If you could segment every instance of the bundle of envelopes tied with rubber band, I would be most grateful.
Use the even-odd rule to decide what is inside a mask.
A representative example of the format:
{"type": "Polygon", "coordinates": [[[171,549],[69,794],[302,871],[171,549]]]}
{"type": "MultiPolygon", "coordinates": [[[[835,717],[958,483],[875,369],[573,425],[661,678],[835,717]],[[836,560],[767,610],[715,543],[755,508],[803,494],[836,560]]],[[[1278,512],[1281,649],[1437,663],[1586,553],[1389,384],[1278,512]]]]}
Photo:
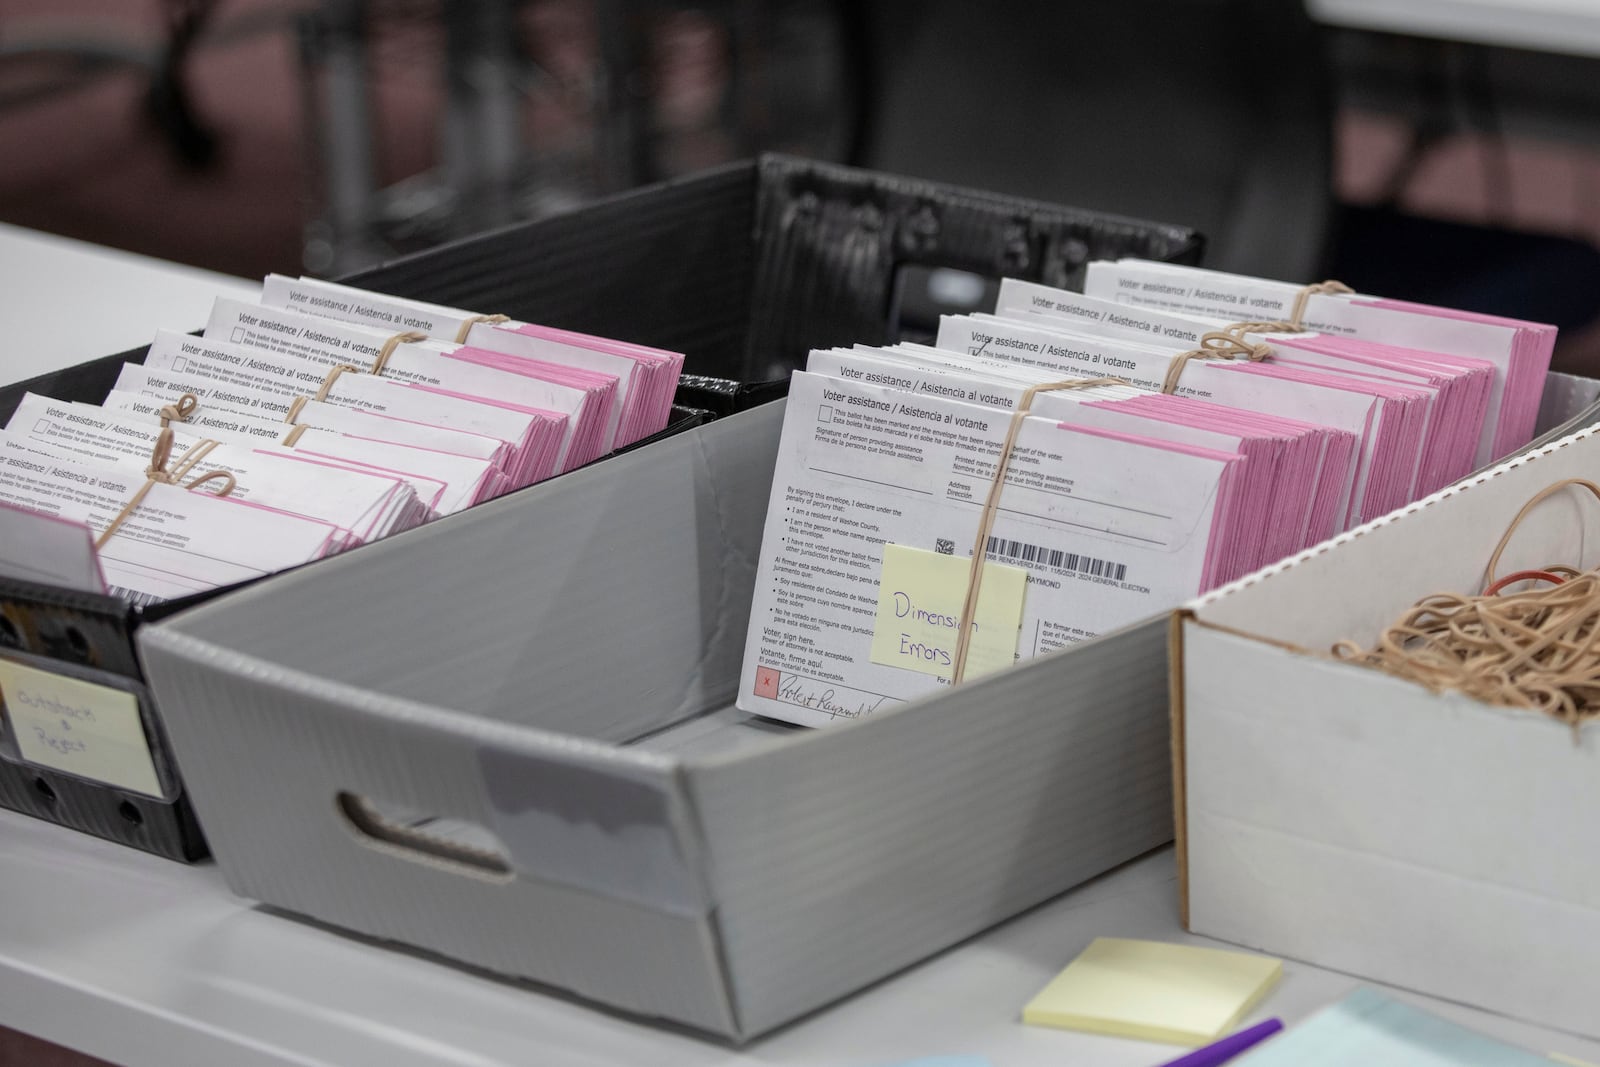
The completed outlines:
{"type": "Polygon", "coordinates": [[[933,346],[906,344],[817,350],[793,381],[767,519],[739,698],[744,710],[811,726],[847,720],[1143,619],[1434,492],[1531,440],[1555,335],[1554,327],[1364,296],[1335,283],[1301,286],[1137,260],[1090,263],[1085,294],[1009,279],[1002,282],[994,313],[944,316],[933,346]]]}
{"type": "Polygon", "coordinates": [[[103,404],[65,402],[30,393],[22,398],[0,439],[0,504],[10,505],[7,530],[40,515],[63,521],[93,538],[104,588],[137,603],[153,603],[271,573],[386,536],[565,472],[648,437],[667,426],[683,354],[359,290],[338,284],[273,275],[266,279],[260,305],[219,298],[201,337],[162,330],[142,363],[126,363],[103,404]]]}

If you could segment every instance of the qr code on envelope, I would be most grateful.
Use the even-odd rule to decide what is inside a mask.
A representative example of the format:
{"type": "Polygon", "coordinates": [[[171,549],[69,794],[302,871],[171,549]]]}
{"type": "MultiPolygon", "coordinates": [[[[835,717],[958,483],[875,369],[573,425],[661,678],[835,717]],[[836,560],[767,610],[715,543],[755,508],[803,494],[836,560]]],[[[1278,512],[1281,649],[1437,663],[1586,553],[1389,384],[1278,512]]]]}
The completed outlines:
{"type": "Polygon", "coordinates": [[[940,554],[953,555],[954,551],[954,543],[952,539],[936,538],[935,551],[940,554]]]}

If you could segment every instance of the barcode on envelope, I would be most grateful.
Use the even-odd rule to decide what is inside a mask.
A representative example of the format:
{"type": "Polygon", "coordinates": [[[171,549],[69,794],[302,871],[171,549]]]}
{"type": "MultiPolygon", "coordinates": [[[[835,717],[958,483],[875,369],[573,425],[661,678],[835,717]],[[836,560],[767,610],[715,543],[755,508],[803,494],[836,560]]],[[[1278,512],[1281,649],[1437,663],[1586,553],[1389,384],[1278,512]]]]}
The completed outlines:
{"type": "Polygon", "coordinates": [[[994,555],[1090,575],[1120,581],[1125,580],[1127,569],[1126,564],[992,536],[988,538],[986,554],[994,555]]]}
{"type": "Polygon", "coordinates": [[[165,599],[155,594],[143,593],[108,584],[107,591],[109,595],[121,598],[136,606],[146,606],[160,602],[165,599]]]}

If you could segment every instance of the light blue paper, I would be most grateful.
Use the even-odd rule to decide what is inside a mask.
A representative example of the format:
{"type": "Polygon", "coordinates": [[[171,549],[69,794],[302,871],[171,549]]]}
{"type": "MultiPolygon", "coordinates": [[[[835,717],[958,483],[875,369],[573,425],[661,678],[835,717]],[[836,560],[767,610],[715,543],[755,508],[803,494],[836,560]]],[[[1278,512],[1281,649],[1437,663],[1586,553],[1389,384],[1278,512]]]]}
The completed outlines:
{"type": "Polygon", "coordinates": [[[1370,988],[1361,988],[1341,1002],[1231,1061],[1229,1067],[1552,1067],[1548,1058],[1492,1039],[1441,1018],[1388,998],[1370,988]]]}

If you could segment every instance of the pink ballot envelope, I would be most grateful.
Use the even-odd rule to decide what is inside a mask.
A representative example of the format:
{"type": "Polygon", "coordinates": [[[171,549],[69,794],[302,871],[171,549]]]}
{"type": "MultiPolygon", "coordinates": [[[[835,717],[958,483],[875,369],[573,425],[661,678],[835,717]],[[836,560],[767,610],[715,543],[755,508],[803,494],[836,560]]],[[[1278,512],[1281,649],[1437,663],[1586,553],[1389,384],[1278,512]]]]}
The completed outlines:
{"type": "MultiPolygon", "coordinates": [[[[288,419],[291,410],[304,410],[321,388],[327,371],[293,355],[282,355],[162,330],[157,335],[141,365],[127,364],[117,380],[117,388],[163,398],[192,391],[204,407],[222,403],[288,419]],[[191,384],[198,389],[179,389],[179,384],[191,384]]],[[[340,374],[328,396],[328,402],[422,426],[486,438],[498,443],[498,463],[519,487],[531,482],[522,478],[530,461],[525,450],[545,450],[531,441],[536,415],[520,418],[498,406],[467,403],[466,407],[373,374],[340,374]],[[362,403],[341,402],[351,394],[362,394],[362,403]],[[377,388],[361,390],[363,382],[377,388]],[[387,397],[393,405],[381,403],[387,397]]],[[[479,446],[457,438],[431,438],[422,432],[419,444],[477,455],[479,446]]],[[[296,413],[295,424],[307,421],[296,413]]]]}
{"type": "Polygon", "coordinates": [[[670,408],[684,362],[684,354],[528,323],[515,322],[502,324],[479,323],[473,326],[467,340],[468,345],[513,356],[540,359],[613,375],[619,379],[618,392],[620,399],[614,413],[614,448],[630,444],[665,427],[670,417],[670,408]]]}
{"type": "Polygon", "coordinates": [[[1368,410],[1360,464],[1342,527],[1347,529],[1388,512],[1409,502],[1414,469],[1422,444],[1430,395],[1426,390],[1266,363],[1207,361],[1194,370],[1194,378],[1210,387],[1215,398],[1226,404],[1240,390],[1213,384],[1217,374],[1273,379],[1325,395],[1344,392],[1368,410]]]}
{"type": "Polygon", "coordinates": [[[344,362],[369,368],[387,346],[390,352],[382,374],[388,379],[424,385],[449,393],[500,401],[566,415],[568,420],[556,468],[563,472],[599,457],[611,393],[593,385],[549,378],[536,368],[487,366],[471,358],[462,358],[460,347],[431,341],[394,341],[396,336],[333,320],[228,300],[217,300],[204,334],[280,354],[298,355],[329,370],[344,362]]]}
{"type": "Polygon", "coordinates": [[[1359,443],[1355,434],[1324,426],[1201,401],[1186,397],[1147,393],[1122,401],[1118,407],[1158,418],[1183,417],[1205,426],[1215,421],[1224,425],[1243,426],[1258,433],[1286,435],[1299,445],[1285,465],[1262,555],[1256,566],[1265,565],[1324,540],[1330,533],[1338,496],[1348,477],[1359,443]]]}
{"type": "MultiPolygon", "coordinates": [[[[219,405],[213,405],[192,415],[184,425],[186,429],[214,440],[257,446],[281,446],[295,428],[284,422],[259,422],[244,413],[219,405]]],[[[437,517],[446,499],[454,499],[462,490],[457,486],[451,486],[441,474],[421,474],[421,470],[397,470],[394,464],[373,464],[373,443],[347,437],[354,444],[355,456],[349,459],[334,459],[325,454],[320,458],[337,466],[376,470],[380,474],[395,475],[409,485],[426,511],[424,519],[437,517]]],[[[163,402],[113,389],[100,410],[139,416],[153,423],[158,420],[158,406],[163,402]]],[[[320,430],[306,430],[312,441],[335,451],[346,438],[320,430]]],[[[405,467],[425,467],[427,462],[409,463],[405,467]]],[[[472,473],[457,469],[456,474],[472,478],[472,473]]]]}
{"type": "Polygon", "coordinates": [[[1310,338],[1279,334],[1262,336],[1278,351],[1273,360],[1279,365],[1313,367],[1396,382],[1428,386],[1437,391],[1437,403],[1430,406],[1423,450],[1419,456],[1410,499],[1417,499],[1467,475],[1471,471],[1493,381],[1493,365],[1485,361],[1463,359],[1390,346],[1369,345],[1344,339],[1310,338]]]}
{"type": "MultiPolygon", "coordinates": [[[[1225,540],[1217,549],[1216,571],[1207,577],[1208,588],[1254,569],[1250,564],[1260,553],[1261,532],[1268,528],[1276,484],[1282,472],[1282,443],[1220,428],[1195,426],[1181,419],[1156,420],[1119,409],[1120,400],[1137,392],[1121,386],[1101,386],[1091,389],[1037,393],[1031,402],[1031,413],[1088,432],[1104,431],[1238,455],[1244,459],[1238,495],[1240,514],[1224,524],[1225,540]]],[[[1016,411],[1028,387],[1022,382],[985,374],[982,369],[935,365],[931,359],[891,348],[871,352],[857,349],[813,350],[806,365],[809,372],[848,380],[903,383],[898,387],[920,395],[958,397],[1006,412],[1016,411]]]]}
{"type": "MultiPolygon", "coordinates": [[[[144,365],[125,364],[116,388],[167,399],[188,391],[197,395],[203,410],[223,405],[267,417],[286,416],[291,408],[309,402],[320,390],[329,368],[296,355],[285,355],[161,330],[150,347],[144,365]]],[[[420,424],[489,437],[502,442],[506,450],[499,464],[517,488],[550,476],[566,421],[565,415],[481,399],[454,397],[371,374],[340,374],[326,395],[328,403],[420,424]]]]}
{"type": "Polygon", "coordinates": [[[570,419],[566,414],[482,396],[477,396],[414,383],[390,383],[393,387],[412,390],[416,397],[402,398],[395,394],[377,394],[373,384],[377,379],[366,376],[349,382],[342,377],[328,396],[331,402],[356,404],[356,395],[368,394],[358,406],[379,410],[370,400],[382,400],[384,411],[415,410],[448,425],[503,425],[506,419],[525,420],[527,428],[520,430],[521,459],[508,474],[513,488],[519,488],[560,473],[563,451],[571,436],[570,419]],[[497,409],[500,413],[499,419],[488,413],[497,409]]]}
{"type": "Polygon", "coordinates": [[[586,398],[587,409],[596,416],[591,420],[580,422],[574,446],[588,462],[614,451],[618,379],[616,375],[585,370],[578,367],[492,352],[463,345],[445,354],[449,358],[532,378],[582,391],[586,398]]]}
{"type": "Polygon", "coordinates": [[[459,394],[368,375],[342,375],[328,394],[328,402],[355,410],[409,419],[507,441],[513,452],[505,470],[517,488],[553,475],[567,426],[567,418],[564,414],[459,394]]]}
{"type": "MultiPolygon", "coordinates": [[[[1141,404],[1141,412],[1209,412],[1223,421],[1209,423],[1214,428],[1263,427],[1269,431],[1286,429],[1305,436],[1315,455],[1301,454],[1300,462],[1309,464],[1311,486],[1283,489],[1289,493],[1303,492],[1311,497],[1311,508],[1281,517],[1282,526],[1273,529],[1274,540],[1264,552],[1264,561],[1276,559],[1327,536],[1310,536],[1311,516],[1327,516],[1325,525],[1331,528],[1336,506],[1347,483],[1350,459],[1357,441],[1350,435],[1333,429],[1195,401],[1190,398],[1158,396],[1137,388],[1103,387],[1090,393],[1070,392],[1046,395],[1087,400],[1126,397],[1123,404],[1141,404]]],[[[903,343],[888,349],[867,349],[856,345],[856,351],[874,351],[914,361],[920,365],[939,366],[965,373],[981,368],[989,376],[1007,377],[1024,385],[1055,381],[1075,376],[1071,371],[1013,364],[1001,359],[903,343]]],[[[1052,354],[1043,363],[1055,362],[1059,358],[1052,354]]],[[[1114,345],[1103,349],[1107,354],[1115,351],[1114,345]]],[[[1247,443],[1243,448],[1247,454],[1252,446],[1247,443]]],[[[989,390],[975,396],[987,397],[989,390]]],[[[1187,421],[1168,417],[1167,421],[1187,421]]]]}
{"type": "MultiPolygon", "coordinates": [[[[1358,447],[1344,486],[1311,517],[1310,534],[1318,540],[1364,520],[1365,510],[1393,497],[1397,459],[1392,450],[1415,444],[1426,394],[1335,375],[1266,370],[1262,363],[1191,360],[1183,370],[1177,393],[1181,395],[1325,426],[1356,435],[1358,447]],[[1224,365],[1233,371],[1222,375],[1212,373],[1224,365]]],[[[945,316],[940,323],[938,346],[958,351],[989,353],[1065,377],[1118,376],[1144,388],[1159,389],[1179,352],[1199,340],[1193,321],[1173,318],[1169,322],[1137,309],[1125,314],[1113,305],[1109,336],[1067,330],[1068,315],[1027,315],[1016,320],[990,316],[945,316]],[[1161,345],[1135,339],[1146,334],[1166,339],[1161,345]]],[[[1086,301],[1077,294],[1062,294],[1063,305],[1087,305],[1094,315],[1105,315],[1104,302],[1086,301]]]]}
{"type": "Polygon", "coordinates": [[[684,358],[683,354],[622,341],[515,321],[495,322],[471,311],[370,292],[330,282],[270,275],[264,280],[262,303],[268,307],[284,308],[385,330],[416,329],[438,341],[598,371],[618,377],[617,403],[608,426],[606,450],[626,445],[666,427],[684,358]]]}
{"type": "MultiPolygon", "coordinates": [[[[1138,404],[1143,412],[1191,411],[1222,419],[1223,430],[1237,425],[1305,435],[1312,454],[1299,453],[1300,460],[1311,472],[1311,486],[1298,488],[1311,496],[1310,510],[1278,517],[1262,562],[1275,560],[1330,535],[1357,441],[1352,435],[1330,428],[1197,401],[1189,397],[1157,396],[1143,390],[1100,388],[1089,394],[1070,391],[1059,396],[1101,399],[1126,395],[1125,404],[1138,404]],[[1326,517],[1312,531],[1311,515],[1326,517]]],[[[967,352],[958,352],[903,342],[888,349],[857,345],[852,351],[875,353],[929,367],[940,367],[966,374],[978,369],[993,380],[1005,378],[1026,386],[1073,377],[1071,370],[1026,366],[967,352]]],[[[990,389],[977,394],[969,393],[966,400],[987,399],[990,389]]],[[[1060,361],[1058,356],[1050,353],[1046,363],[1060,361]]],[[[1108,355],[1117,351],[1113,345],[1102,349],[1108,355]]],[[[1099,376],[1079,373],[1084,378],[1099,376]]]]}
{"type": "MultiPolygon", "coordinates": [[[[746,711],[816,727],[867,715],[949,684],[938,672],[954,644],[966,580],[949,581],[950,569],[967,574],[995,463],[1013,416],[1007,411],[922,393],[799,371],[793,377],[763,538],[738,703],[746,711]]],[[[1224,546],[1245,509],[1240,490],[1246,461],[1240,455],[1030,416],[1020,426],[1014,458],[985,551],[985,589],[993,583],[1001,601],[979,607],[974,640],[1009,663],[1092,637],[1170,607],[1216,579],[1224,546]]]]}
{"type": "MultiPolygon", "coordinates": [[[[1474,465],[1480,467],[1515,450],[1531,440],[1557,330],[1553,326],[1357,294],[1316,294],[1306,298],[1303,325],[1321,334],[1489,361],[1496,370],[1474,465]]],[[[1133,260],[1089,264],[1085,292],[1101,298],[1195,314],[1240,318],[1234,308],[1249,307],[1249,319],[1282,319],[1288,317],[1302,287],[1296,284],[1133,260]]]]}
{"type": "MultiPolygon", "coordinates": [[[[264,575],[328,555],[340,547],[341,533],[333,524],[213,495],[204,489],[192,492],[175,485],[157,483],[98,553],[108,592],[138,603],[152,603],[264,575]]],[[[7,432],[0,437],[0,502],[85,525],[98,536],[147,481],[144,472],[42,456],[28,443],[7,432]]]]}
{"type": "MultiPolygon", "coordinates": [[[[1225,582],[1304,547],[1302,543],[1331,438],[1344,437],[1346,447],[1333,453],[1329,468],[1331,483],[1341,485],[1354,439],[1331,429],[1184,398],[1154,394],[1124,386],[1106,385],[1088,389],[1042,392],[1034,397],[1032,412],[1073,425],[1104,428],[1228,452],[1236,452],[1246,458],[1241,495],[1247,506],[1241,534],[1225,543],[1217,581],[1225,582]]],[[[830,376],[896,386],[911,392],[959,398],[1013,411],[1028,385],[1060,380],[1061,375],[912,344],[889,347],[812,351],[807,370],[830,376]]]]}
{"type": "Polygon", "coordinates": [[[352,436],[428,449],[487,461],[506,475],[512,458],[512,449],[508,442],[482,434],[442,427],[431,423],[408,419],[313,400],[297,406],[288,420],[289,424],[334,431],[352,436]]]}
{"type": "Polygon", "coordinates": [[[510,487],[502,472],[490,462],[425,448],[400,445],[308,427],[295,441],[294,450],[298,455],[361,467],[409,480],[416,476],[443,482],[443,489],[433,498],[425,501],[438,515],[447,515],[505,493],[510,487]]]}
{"type": "MultiPolygon", "coordinates": [[[[231,498],[330,522],[348,533],[348,544],[362,543],[420,523],[428,514],[418,503],[412,488],[400,479],[352,469],[306,466],[290,450],[265,448],[241,443],[220,443],[208,448],[203,459],[205,471],[218,470],[235,476],[231,498]]],[[[106,464],[137,472],[147,468],[160,430],[159,422],[128,413],[109,412],[92,405],[57,402],[30,392],[22,398],[5,433],[52,455],[80,462],[106,464]]],[[[203,436],[180,425],[174,427],[173,462],[179,464],[203,436]]]]}

